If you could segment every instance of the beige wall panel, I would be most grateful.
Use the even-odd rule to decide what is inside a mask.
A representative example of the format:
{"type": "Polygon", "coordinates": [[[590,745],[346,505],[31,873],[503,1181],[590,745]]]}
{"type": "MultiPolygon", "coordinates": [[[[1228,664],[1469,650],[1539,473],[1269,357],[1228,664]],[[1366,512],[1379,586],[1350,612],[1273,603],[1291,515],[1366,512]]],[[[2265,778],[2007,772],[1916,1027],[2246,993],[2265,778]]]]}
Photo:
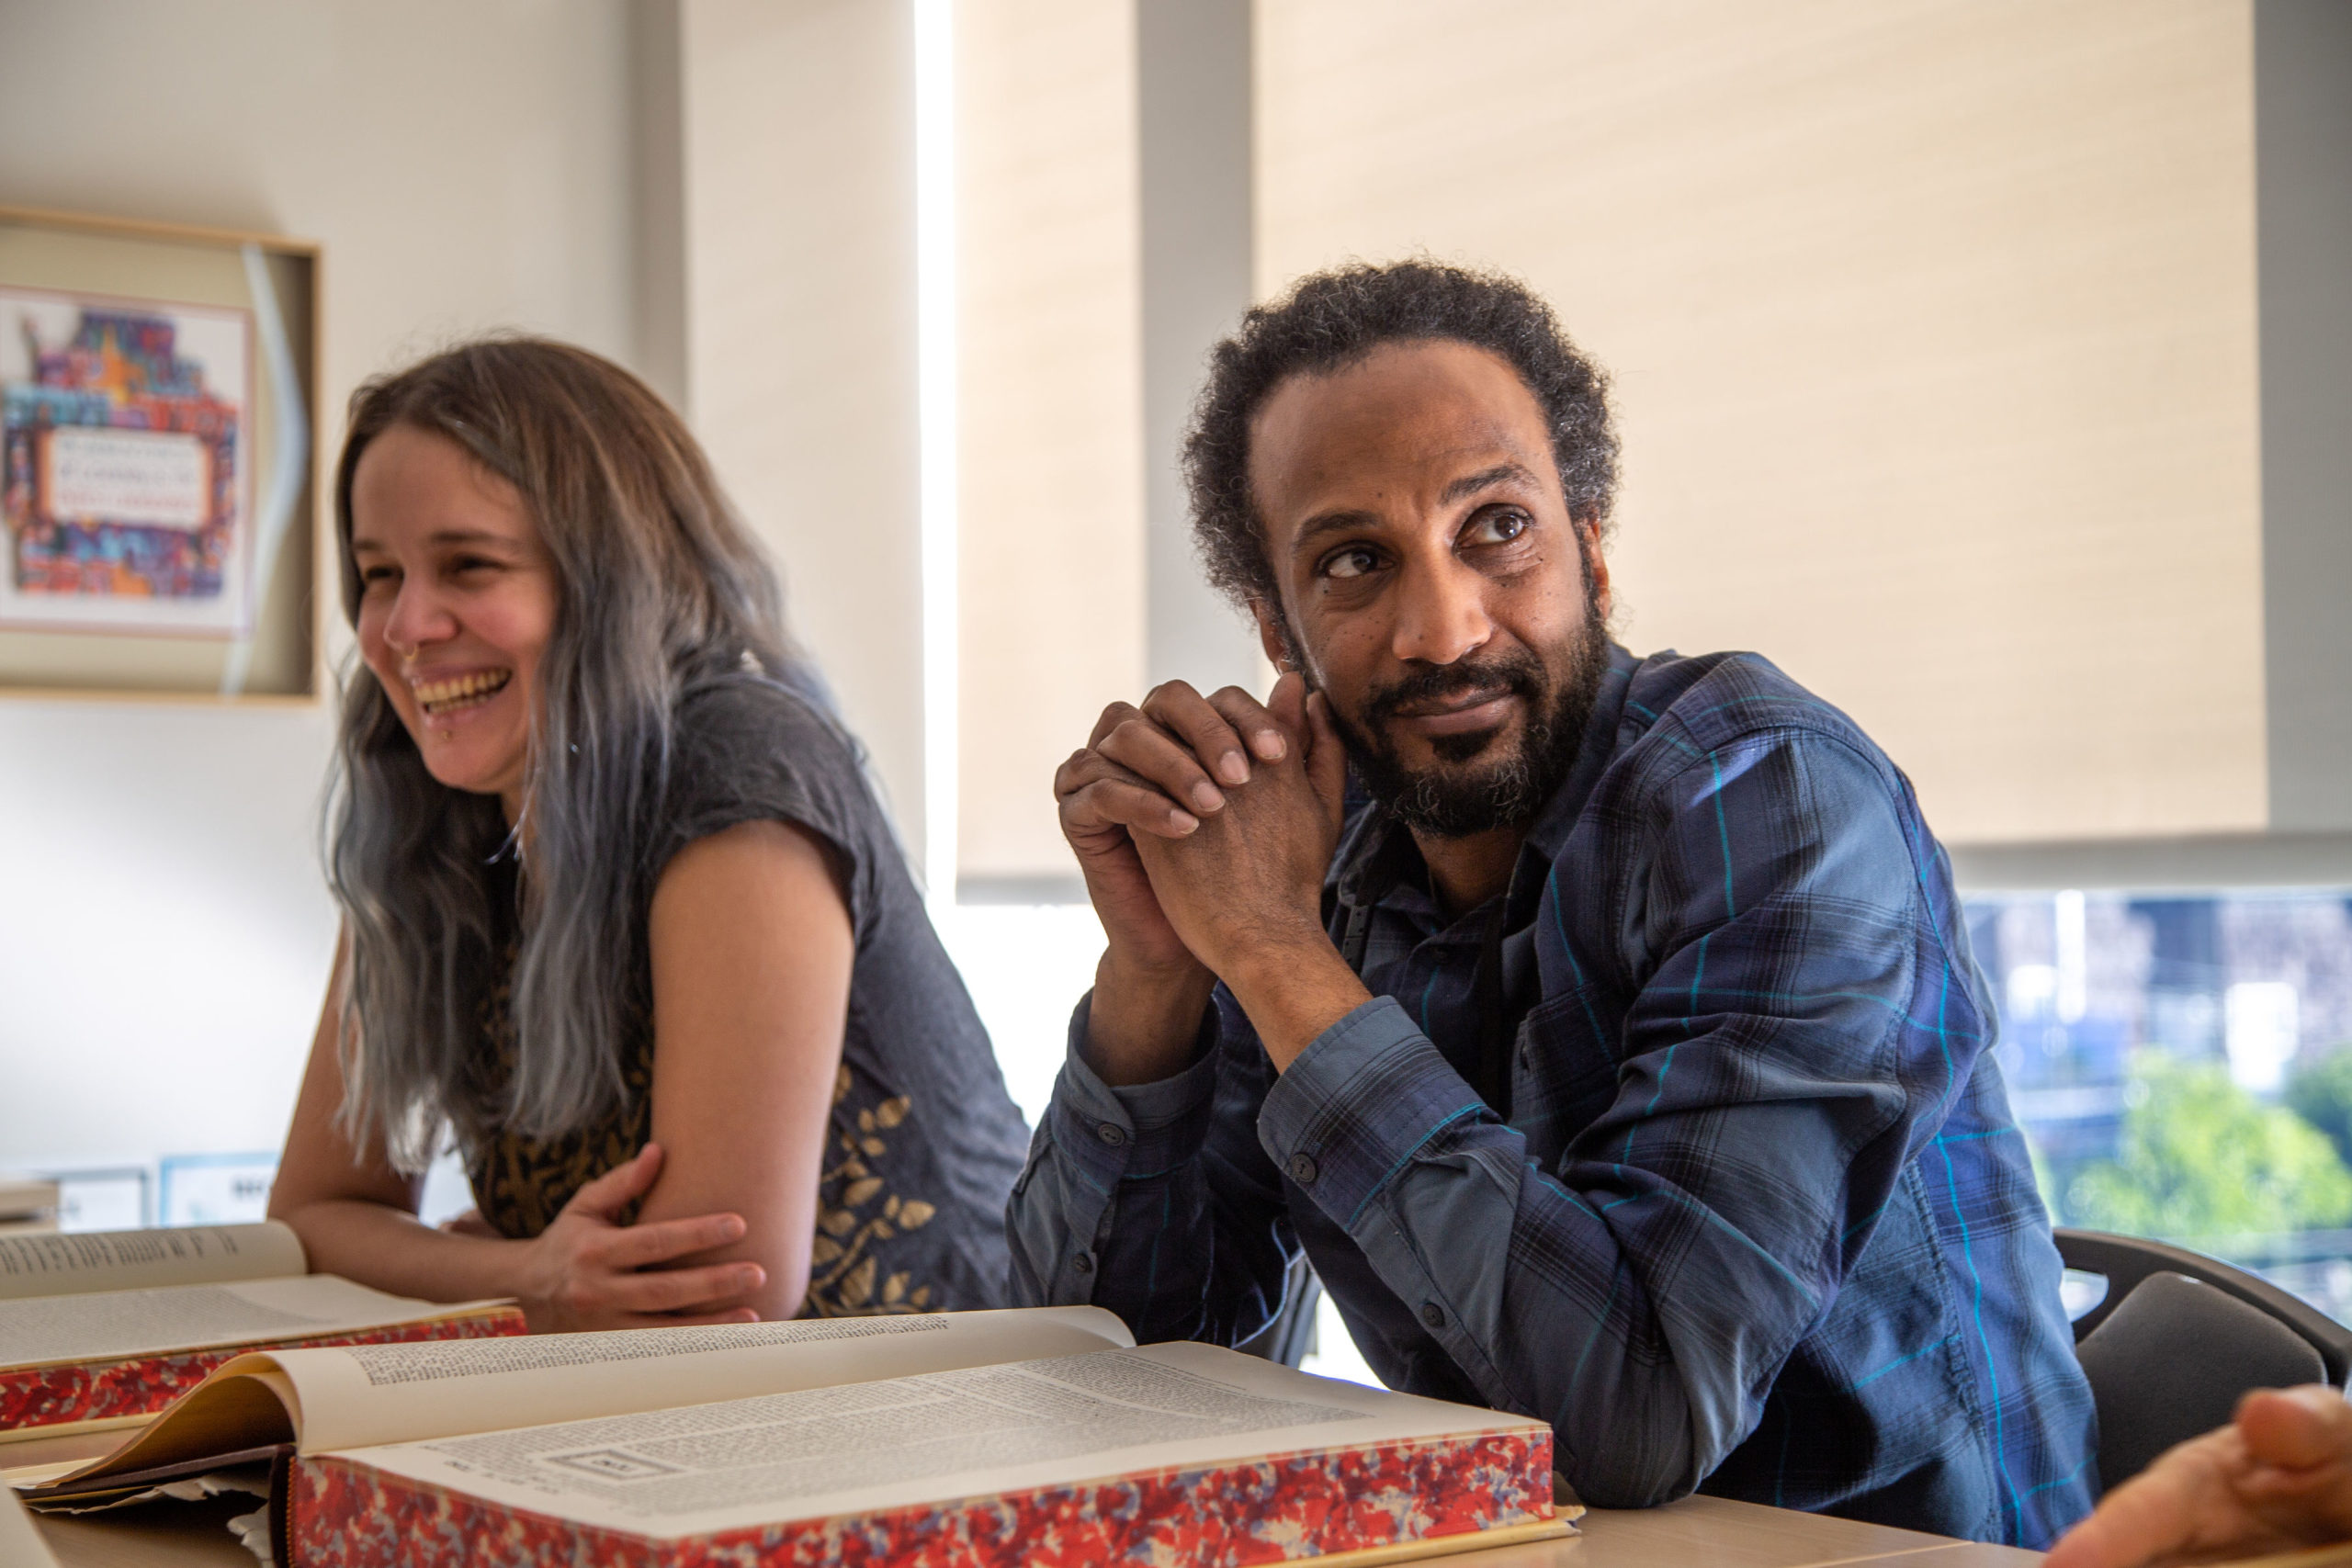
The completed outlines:
{"type": "Polygon", "coordinates": [[[958,852],[967,877],[1069,876],[1074,869],[1056,825],[1049,778],[1110,700],[1138,697],[1143,678],[1144,535],[1134,34],[1131,7],[1091,0],[970,0],[957,8],[960,326],[961,782],[958,852]]]}
{"type": "Polygon", "coordinates": [[[908,848],[922,863],[923,744],[916,356],[912,50],[910,7],[853,0],[688,0],[681,7],[689,401],[695,425],[732,496],[777,557],[786,578],[791,628],[835,689],[844,718],[867,746],[908,848]]]}
{"type": "Polygon", "coordinates": [[[1800,0],[1767,6],[1717,0],[1634,6],[1555,0],[1260,0],[1260,288],[1344,258],[1429,252],[1521,273],[1554,302],[1572,334],[1614,373],[1627,458],[1614,558],[1625,639],[1637,649],[1755,648],[1853,714],[1912,775],[1936,827],[1953,840],[1988,841],[2255,829],[2265,823],[2250,15],[2245,0],[1800,0]]]}

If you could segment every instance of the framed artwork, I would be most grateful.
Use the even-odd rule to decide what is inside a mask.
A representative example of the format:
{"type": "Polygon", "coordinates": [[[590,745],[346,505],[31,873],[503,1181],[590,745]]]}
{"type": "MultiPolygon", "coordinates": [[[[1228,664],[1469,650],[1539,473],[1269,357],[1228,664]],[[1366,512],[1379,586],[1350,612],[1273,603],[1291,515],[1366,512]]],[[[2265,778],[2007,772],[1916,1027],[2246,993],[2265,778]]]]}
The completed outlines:
{"type": "Polygon", "coordinates": [[[320,690],[315,470],[317,246],[277,237],[0,208],[0,694],[313,701],[320,690]]]}
{"type": "Polygon", "coordinates": [[[9,534],[8,572],[0,577],[0,626],[231,636],[250,629],[253,517],[245,454],[251,367],[249,311],[0,288],[0,445],[6,477],[0,505],[9,534]]]}

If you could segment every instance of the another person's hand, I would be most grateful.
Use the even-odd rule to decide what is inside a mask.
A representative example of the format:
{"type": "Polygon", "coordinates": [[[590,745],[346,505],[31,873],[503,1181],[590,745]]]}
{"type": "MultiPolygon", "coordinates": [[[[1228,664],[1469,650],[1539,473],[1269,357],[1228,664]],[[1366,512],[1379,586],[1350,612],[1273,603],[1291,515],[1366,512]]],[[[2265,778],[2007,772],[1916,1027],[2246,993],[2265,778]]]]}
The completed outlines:
{"type": "Polygon", "coordinates": [[[519,1293],[530,1330],[539,1333],[757,1320],[757,1314],[747,1306],[723,1311],[697,1310],[760,1288],[766,1275],[758,1264],[741,1262],[668,1269],[671,1261],[737,1241],[746,1229],[739,1214],[718,1213],[628,1225],[615,1223],[615,1215],[650,1189],[662,1167],[661,1145],[649,1143],[634,1159],[583,1186],[541,1235],[527,1245],[532,1250],[526,1287],[519,1293]]]}
{"type": "Polygon", "coordinates": [[[2256,1391],[2242,1399],[2233,1425],[2177,1446],[2114,1492],[2050,1551],[2045,1568],[2143,1568],[2146,1564],[2221,1561],[2352,1540],[2352,1411],[2342,1392],[2322,1384],[2282,1391],[2256,1391]]]}

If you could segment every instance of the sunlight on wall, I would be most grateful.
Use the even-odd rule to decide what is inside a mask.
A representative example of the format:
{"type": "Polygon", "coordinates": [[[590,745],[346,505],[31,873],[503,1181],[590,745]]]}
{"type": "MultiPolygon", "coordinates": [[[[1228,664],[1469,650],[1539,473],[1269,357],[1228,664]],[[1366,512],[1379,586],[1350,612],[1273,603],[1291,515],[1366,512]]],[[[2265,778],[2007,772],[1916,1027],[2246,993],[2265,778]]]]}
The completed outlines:
{"type": "Polygon", "coordinates": [[[1094,968],[1103,944],[1102,931],[1091,906],[965,906],[933,907],[942,938],[961,971],[991,1038],[1010,1091],[1033,1127],[1043,1113],[1064,1057],[1071,1009],[1092,983],[1094,968]]]}

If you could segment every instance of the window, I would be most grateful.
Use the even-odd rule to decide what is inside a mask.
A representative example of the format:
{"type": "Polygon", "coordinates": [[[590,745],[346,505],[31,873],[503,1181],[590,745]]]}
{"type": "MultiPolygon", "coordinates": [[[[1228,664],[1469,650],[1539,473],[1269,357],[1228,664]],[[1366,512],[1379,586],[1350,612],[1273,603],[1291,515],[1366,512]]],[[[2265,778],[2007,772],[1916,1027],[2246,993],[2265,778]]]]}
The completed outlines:
{"type": "Polygon", "coordinates": [[[1965,908],[1974,954],[1991,984],[2004,1023],[1996,1054],[2055,1224],[2159,1236],[2250,1268],[2342,1320],[2352,1321],[2352,896],[2341,891],[2242,892],[2188,897],[2073,891],[1970,898],[1965,908]]]}

